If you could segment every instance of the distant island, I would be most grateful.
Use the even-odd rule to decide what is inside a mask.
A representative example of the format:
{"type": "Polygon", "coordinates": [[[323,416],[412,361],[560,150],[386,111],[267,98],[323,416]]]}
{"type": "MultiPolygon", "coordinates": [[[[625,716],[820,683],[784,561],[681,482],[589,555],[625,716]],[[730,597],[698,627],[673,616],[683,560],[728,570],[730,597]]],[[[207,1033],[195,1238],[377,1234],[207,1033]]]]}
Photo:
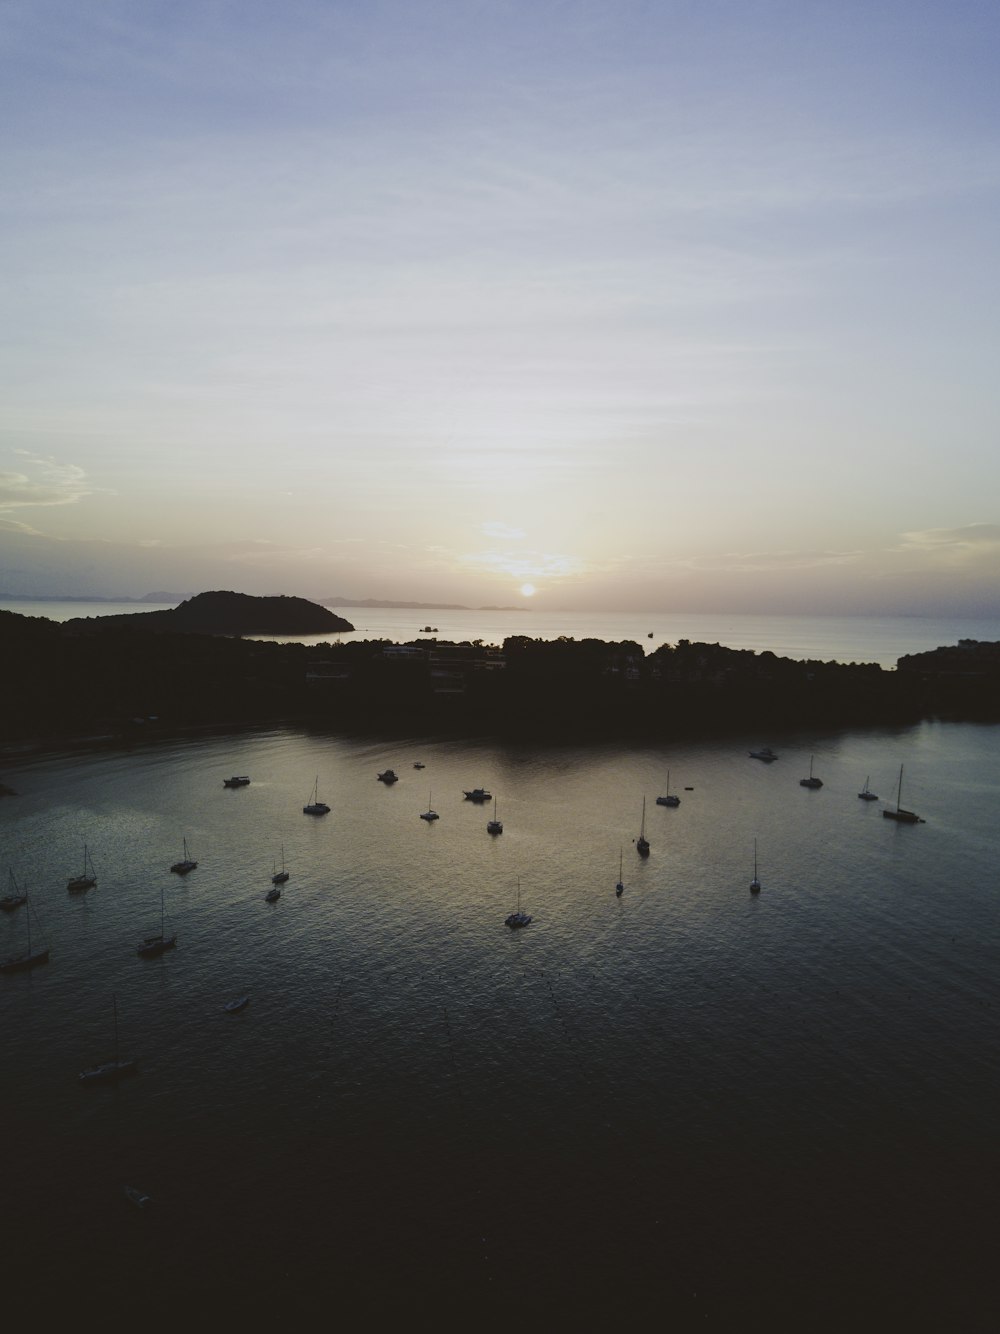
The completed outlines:
{"type": "Polygon", "coordinates": [[[354,630],[354,626],[325,607],[294,596],[260,597],[228,591],[211,591],[196,595],[173,609],[70,619],[64,623],[68,632],[126,630],[230,636],[279,635],[315,635],[354,630]]]}
{"type": "Polygon", "coordinates": [[[14,593],[0,592],[0,601],[8,602],[53,603],[72,603],[153,604],[176,604],[193,594],[178,594],[168,591],[158,590],[139,597],[89,594],[63,594],[59,595],[14,593]]]}

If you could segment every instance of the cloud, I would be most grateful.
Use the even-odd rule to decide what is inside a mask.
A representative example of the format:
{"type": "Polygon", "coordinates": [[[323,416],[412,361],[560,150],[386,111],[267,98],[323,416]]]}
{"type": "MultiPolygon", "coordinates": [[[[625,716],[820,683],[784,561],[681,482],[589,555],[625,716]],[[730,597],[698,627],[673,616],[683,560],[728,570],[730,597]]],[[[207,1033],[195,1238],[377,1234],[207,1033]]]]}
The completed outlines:
{"type": "Polygon", "coordinates": [[[60,463],[51,458],[37,456],[18,449],[17,454],[24,459],[28,472],[0,472],[0,512],[18,508],[52,506],[72,504],[93,493],[95,489],[87,480],[85,472],[75,465],[60,463]]]}
{"type": "Polygon", "coordinates": [[[851,564],[861,559],[864,553],[856,550],[848,551],[793,551],[737,553],[721,553],[716,555],[685,558],[673,563],[692,570],[741,574],[810,569],[851,564]]]}
{"type": "Polygon", "coordinates": [[[9,532],[32,536],[44,536],[38,530],[22,522],[0,516],[0,531],[9,532]]]}
{"type": "Polygon", "coordinates": [[[561,554],[537,552],[530,552],[515,555],[509,552],[493,550],[462,555],[458,557],[459,564],[465,567],[498,575],[507,575],[515,579],[564,579],[584,572],[586,566],[578,558],[561,554]]]}
{"type": "Polygon", "coordinates": [[[898,550],[908,552],[921,551],[929,553],[940,553],[951,552],[956,555],[982,553],[1000,549],[1000,524],[977,523],[955,528],[936,528],[903,532],[898,550]]]}

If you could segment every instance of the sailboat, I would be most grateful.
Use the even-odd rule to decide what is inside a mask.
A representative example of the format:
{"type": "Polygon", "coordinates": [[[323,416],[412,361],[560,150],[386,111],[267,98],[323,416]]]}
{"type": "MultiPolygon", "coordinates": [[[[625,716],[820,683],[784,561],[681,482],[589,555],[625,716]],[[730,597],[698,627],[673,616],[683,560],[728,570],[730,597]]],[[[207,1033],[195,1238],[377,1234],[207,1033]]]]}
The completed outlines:
{"type": "Polygon", "coordinates": [[[303,808],[303,813],[313,815],[324,815],[330,811],[330,807],[325,803],[318,800],[318,777],[317,775],[311,799],[303,808]]]}
{"type": "Polygon", "coordinates": [[[616,896],[621,897],[624,890],[622,867],[623,861],[623,851],[620,847],[620,855],[619,876],[615,888],[616,896]]]}
{"type": "Polygon", "coordinates": [[[0,898],[0,909],[7,912],[11,912],[27,902],[27,893],[21,889],[18,885],[12,869],[9,870],[10,893],[0,898]]]}
{"type": "Polygon", "coordinates": [[[68,881],[67,890],[72,893],[85,892],[96,885],[96,873],[86,844],[84,844],[84,862],[82,874],[72,878],[68,881]]]}
{"type": "Polygon", "coordinates": [[[750,883],[749,889],[751,894],[758,894],[761,889],[761,884],[758,877],[757,860],[757,840],[755,837],[754,842],[754,871],[753,878],[750,883]]]}
{"type": "Polygon", "coordinates": [[[505,920],[505,924],[512,929],[526,927],[532,920],[531,916],[522,912],[520,908],[520,883],[518,877],[517,884],[517,895],[515,911],[508,915],[505,920]]]}
{"type": "Polygon", "coordinates": [[[114,1059],[97,1066],[88,1068],[80,1072],[79,1079],[80,1083],[115,1082],[121,1077],[138,1073],[138,1065],[135,1059],[120,1057],[119,1045],[117,1001],[113,992],[115,1046],[114,1051],[114,1059]]]}
{"type": "Polygon", "coordinates": [[[666,795],[656,797],[656,804],[662,805],[668,807],[677,807],[681,804],[679,796],[671,795],[669,789],[669,782],[670,772],[668,768],[667,774],[666,789],[666,795]]]}
{"type": "Polygon", "coordinates": [[[903,768],[901,764],[898,784],[896,810],[883,808],[882,813],[883,817],[902,823],[913,824],[926,822],[912,811],[901,807],[901,792],[903,768]]]}
{"type": "Polygon", "coordinates": [[[494,797],[494,811],[493,818],[487,822],[487,831],[492,835],[498,835],[503,833],[503,823],[497,817],[497,801],[494,797]]]}
{"type": "Polygon", "coordinates": [[[185,838],[183,841],[183,858],[171,865],[170,870],[174,873],[185,875],[198,866],[198,862],[194,860],[190,859],[185,838]]]}
{"type": "Polygon", "coordinates": [[[646,799],[644,795],[643,800],[640,834],[635,841],[637,850],[640,856],[648,856],[650,849],[649,843],[645,837],[645,821],[646,799]]]}
{"type": "Polygon", "coordinates": [[[24,900],[26,907],[27,935],[27,949],[23,953],[11,957],[0,964],[0,972],[10,972],[28,970],[39,964],[48,962],[50,949],[46,946],[32,948],[31,939],[31,910],[25,891],[24,900]]]}
{"type": "Polygon", "coordinates": [[[811,755],[809,776],[800,780],[800,785],[810,789],[820,789],[823,785],[822,780],[814,776],[813,771],[813,767],[814,757],[811,755]]]}
{"type": "Polygon", "coordinates": [[[420,818],[430,823],[438,819],[438,813],[433,809],[431,801],[431,793],[429,790],[428,807],[427,811],[420,814],[420,818]]]}
{"type": "Polygon", "coordinates": [[[873,801],[878,800],[878,796],[870,790],[869,780],[869,776],[866,776],[864,787],[858,794],[859,798],[865,801],[873,801]]]}
{"type": "Polygon", "coordinates": [[[280,885],[286,883],[289,878],[289,874],[285,869],[284,849],[282,843],[281,854],[281,859],[282,865],[280,872],[274,864],[274,872],[271,879],[273,885],[280,885]]]}
{"type": "Polygon", "coordinates": [[[157,935],[147,937],[137,946],[137,953],[143,957],[155,957],[176,946],[176,934],[166,938],[164,931],[164,894],[161,888],[161,932],[157,935]]]}

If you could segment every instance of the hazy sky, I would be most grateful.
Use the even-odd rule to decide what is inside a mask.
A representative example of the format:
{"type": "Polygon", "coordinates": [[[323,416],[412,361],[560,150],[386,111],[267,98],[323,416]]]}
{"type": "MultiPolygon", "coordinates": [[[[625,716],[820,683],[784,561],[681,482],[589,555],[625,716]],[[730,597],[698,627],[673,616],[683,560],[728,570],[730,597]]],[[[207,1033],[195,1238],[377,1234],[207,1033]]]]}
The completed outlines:
{"type": "Polygon", "coordinates": [[[530,583],[538,606],[593,609],[1000,612],[1000,261],[1000,5],[993,0],[222,0],[0,0],[2,324],[0,328],[0,593],[132,595],[222,587],[252,592],[516,604],[530,583]]]}

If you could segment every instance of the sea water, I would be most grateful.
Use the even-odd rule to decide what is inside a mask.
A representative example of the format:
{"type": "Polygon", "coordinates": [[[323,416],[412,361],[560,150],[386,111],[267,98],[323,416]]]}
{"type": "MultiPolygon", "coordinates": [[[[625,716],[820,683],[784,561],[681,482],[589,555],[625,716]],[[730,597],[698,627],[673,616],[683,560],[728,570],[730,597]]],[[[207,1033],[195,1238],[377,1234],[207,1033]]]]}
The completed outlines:
{"type": "MultiPolygon", "coordinates": [[[[991,1291],[996,1198],[1000,953],[995,830],[1000,788],[996,726],[927,723],[913,728],[733,737],[704,744],[537,747],[416,737],[391,742],[298,730],[192,738],[143,747],[6,759],[0,778],[17,793],[0,801],[0,867],[29,888],[33,937],[51,946],[47,966],[1,977],[6,1304],[41,1295],[106,1311],[292,1320],[346,1319],[356,1328],[387,1320],[485,1328],[494,1314],[533,1327],[637,1322],[652,1308],[664,1327],[906,1328],[968,1328],[991,1291]],[[121,1054],[138,1058],[140,1074],[115,1086],[79,1086],[77,1071],[113,1056],[116,997],[121,1054]],[[161,929],[161,899],[177,948],[153,960],[136,956],[137,941],[161,929]],[[87,895],[66,893],[87,844],[99,879],[87,895]],[[927,821],[904,827],[881,816],[896,800],[901,765],[904,803],[927,821]],[[462,795],[483,785],[496,797],[502,835],[485,831],[494,810],[462,795]],[[290,876],[276,905],[263,901],[282,854],[290,876]],[[519,893],[532,925],[514,933],[503,924],[519,893]],[[303,815],[315,781],[329,816],[303,815]],[[124,1199],[125,1184],[153,1197],[143,1212],[124,1199]],[[767,766],[747,754],[766,741],[781,757],[767,766]],[[171,875],[186,841],[197,870],[171,875]],[[669,772],[678,809],[656,806],[669,772]],[[636,856],[644,802],[649,858],[636,856]],[[755,839],[762,892],[750,896],[755,839]],[[247,992],[248,1009],[230,1015],[224,1003],[247,992]],[[801,788],[811,758],[822,789],[801,788]],[[225,789],[230,774],[249,774],[250,787],[225,789]],[[401,779],[388,788],[375,775],[389,766],[401,779]],[[857,799],[867,775],[879,802],[857,799]]],[[[25,947],[25,909],[0,918],[0,956],[25,947]]]]}

